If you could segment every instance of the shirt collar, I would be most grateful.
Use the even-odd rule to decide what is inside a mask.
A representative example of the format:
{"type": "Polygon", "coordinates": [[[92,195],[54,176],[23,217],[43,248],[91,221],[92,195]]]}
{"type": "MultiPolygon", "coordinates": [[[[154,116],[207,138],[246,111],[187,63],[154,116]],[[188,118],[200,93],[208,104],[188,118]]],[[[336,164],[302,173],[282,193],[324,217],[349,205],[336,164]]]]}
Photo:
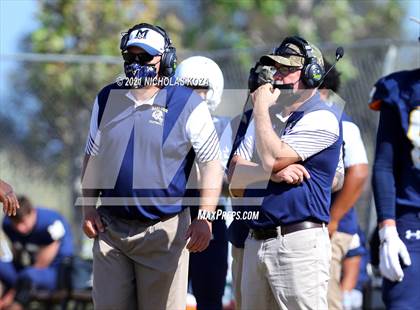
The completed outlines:
{"type": "Polygon", "coordinates": [[[143,101],[137,100],[131,92],[132,91],[128,91],[125,95],[126,95],[126,97],[130,99],[130,100],[134,102],[134,107],[136,108],[143,105],[153,105],[155,98],[157,94],[156,92],[152,97],[151,97],[148,99],[143,101]]]}
{"type": "Polygon", "coordinates": [[[284,123],[287,122],[288,119],[292,113],[284,117],[280,114],[282,113],[276,113],[275,115],[280,121],[284,123]]]}

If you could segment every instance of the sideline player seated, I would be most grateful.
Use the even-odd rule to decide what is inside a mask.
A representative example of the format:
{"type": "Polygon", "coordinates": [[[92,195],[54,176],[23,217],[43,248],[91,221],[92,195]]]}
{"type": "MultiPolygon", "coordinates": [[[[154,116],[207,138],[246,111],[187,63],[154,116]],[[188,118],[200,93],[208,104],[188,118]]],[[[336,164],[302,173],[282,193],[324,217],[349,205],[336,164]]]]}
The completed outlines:
{"type": "Polygon", "coordinates": [[[380,245],[380,272],[384,278],[382,290],[382,296],[387,309],[418,309],[420,302],[420,283],[419,279],[420,269],[420,79],[420,68],[416,70],[396,72],[380,79],[375,85],[370,102],[371,109],[380,110],[380,118],[377,136],[375,160],[373,170],[373,187],[378,218],[380,245]]]}
{"type": "MultiPolygon", "coordinates": [[[[207,249],[201,252],[190,253],[189,275],[193,293],[196,299],[198,310],[209,309],[215,310],[223,308],[222,299],[226,282],[226,277],[228,265],[227,255],[228,251],[227,228],[224,219],[215,219],[212,223],[212,239],[207,249]]],[[[198,94],[205,100],[211,113],[213,113],[220,104],[223,90],[224,81],[222,72],[218,65],[212,60],[206,57],[198,56],[194,56],[183,60],[178,67],[175,75],[178,80],[184,81],[186,86],[195,89],[198,94]]],[[[230,121],[229,117],[222,117],[213,115],[212,117],[217,134],[220,140],[220,146],[223,158],[229,157],[231,146],[231,137],[222,136],[230,121]]],[[[225,210],[226,197],[222,197],[219,201],[217,209],[225,210]]],[[[190,206],[192,220],[198,216],[198,210],[197,206],[190,206]]],[[[197,178],[193,182],[197,184],[199,173],[198,169],[195,169],[193,178],[197,178]]],[[[195,197],[199,197],[198,193],[190,193],[195,197]]]]}
{"type": "Polygon", "coordinates": [[[21,195],[18,199],[20,206],[14,217],[5,217],[3,221],[3,230],[10,241],[12,245],[13,261],[5,262],[0,262],[0,281],[6,286],[6,291],[0,300],[0,309],[14,303],[14,309],[19,309],[19,305],[24,305],[28,300],[28,293],[32,288],[54,290],[57,286],[57,274],[60,264],[65,257],[69,257],[73,255],[73,251],[72,236],[69,224],[58,212],[42,208],[34,207],[28,198],[21,195]]]}

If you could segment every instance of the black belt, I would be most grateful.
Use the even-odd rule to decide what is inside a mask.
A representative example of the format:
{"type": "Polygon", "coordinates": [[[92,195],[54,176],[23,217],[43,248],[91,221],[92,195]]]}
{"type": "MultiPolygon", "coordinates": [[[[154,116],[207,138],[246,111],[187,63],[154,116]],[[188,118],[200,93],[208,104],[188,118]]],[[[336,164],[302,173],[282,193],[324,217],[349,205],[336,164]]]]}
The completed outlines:
{"type": "Polygon", "coordinates": [[[107,218],[114,219],[115,219],[129,223],[137,223],[141,225],[148,226],[152,226],[160,222],[164,222],[176,216],[181,214],[183,211],[179,213],[168,215],[166,215],[158,219],[154,219],[138,218],[132,218],[120,217],[108,214],[107,213],[102,211],[100,214],[102,220],[107,227],[107,218]]]}
{"type": "MultiPolygon", "coordinates": [[[[314,228],[318,228],[322,227],[327,224],[322,222],[306,221],[296,223],[282,226],[280,226],[280,234],[283,236],[287,234],[303,230],[314,228]]],[[[259,240],[264,240],[272,238],[278,238],[278,228],[268,228],[266,229],[251,229],[251,235],[254,239],[259,240]]]]}

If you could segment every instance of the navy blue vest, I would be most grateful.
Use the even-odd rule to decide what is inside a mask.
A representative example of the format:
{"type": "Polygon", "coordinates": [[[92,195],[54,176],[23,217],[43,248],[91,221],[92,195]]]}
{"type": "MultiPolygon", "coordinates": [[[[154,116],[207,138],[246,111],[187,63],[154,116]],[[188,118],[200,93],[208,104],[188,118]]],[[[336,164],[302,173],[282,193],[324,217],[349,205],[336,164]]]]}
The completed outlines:
{"type": "MultiPolygon", "coordinates": [[[[251,228],[270,228],[282,225],[289,224],[306,220],[316,220],[324,222],[329,222],[329,214],[331,194],[331,188],[338,163],[342,141],[341,111],[334,106],[330,106],[320,99],[319,94],[315,94],[296,111],[289,117],[286,124],[285,131],[289,130],[305,115],[303,114],[321,110],[327,110],[333,113],[339,122],[340,126],[340,134],[338,139],[329,147],[305,160],[302,164],[308,171],[311,177],[298,186],[284,183],[277,183],[269,181],[267,188],[263,190],[259,189],[248,189],[244,192],[246,197],[262,197],[262,202],[260,206],[255,206],[249,209],[260,210],[259,220],[250,220],[248,223],[251,228]]],[[[259,162],[258,156],[255,151],[253,161],[259,162]]]]}

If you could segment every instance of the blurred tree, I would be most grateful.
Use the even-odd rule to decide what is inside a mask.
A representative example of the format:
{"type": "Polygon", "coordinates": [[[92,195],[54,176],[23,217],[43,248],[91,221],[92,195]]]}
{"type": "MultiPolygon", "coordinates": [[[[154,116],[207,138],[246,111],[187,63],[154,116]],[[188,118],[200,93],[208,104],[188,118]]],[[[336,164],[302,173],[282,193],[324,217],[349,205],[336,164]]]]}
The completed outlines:
{"type": "Polygon", "coordinates": [[[202,50],[238,47],[252,47],[263,44],[278,44],[280,39],[287,35],[294,34],[300,35],[315,43],[332,41],[343,44],[366,38],[399,38],[400,30],[400,21],[404,13],[400,2],[391,0],[379,1],[351,0],[328,1],[318,0],[246,0],[238,1],[216,0],[206,0],[200,1],[188,0],[188,6],[196,7],[193,13],[189,9],[185,11],[185,3],[179,7],[185,23],[188,19],[188,27],[184,36],[184,44],[190,48],[202,50]]]}
{"type": "MultiPolygon", "coordinates": [[[[235,56],[229,65],[247,69],[255,60],[249,50],[258,46],[276,46],[285,35],[299,34],[315,43],[332,41],[336,43],[345,44],[366,38],[398,37],[400,19],[403,13],[400,2],[394,1],[355,1],[285,0],[281,1],[255,0],[229,1],[225,0],[143,1],[109,0],[42,0],[37,17],[39,27],[22,40],[22,50],[35,53],[104,55],[119,56],[120,33],[137,22],[147,22],[156,23],[166,28],[178,49],[182,51],[182,47],[197,50],[235,49],[235,56]]],[[[15,104],[19,109],[32,111],[27,124],[15,124],[15,128],[8,123],[0,122],[2,131],[7,129],[18,143],[20,153],[26,154],[29,161],[37,165],[44,165],[49,176],[68,183],[72,193],[72,203],[77,193],[81,157],[89,122],[89,111],[96,93],[105,85],[113,81],[122,70],[122,64],[104,63],[99,57],[97,62],[76,63],[64,62],[24,62],[15,75],[15,104]]],[[[345,74],[352,74],[349,60],[340,63],[345,74]]],[[[237,80],[245,77],[237,75],[237,80]]]]}
{"type": "MultiPolygon", "coordinates": [[[[28,105],[36,103],[36,107],[28,120],[24,135],[17,136],[20,153],[25,153],[28,161],[34,164],[44,166],[48,176],[67,184],[72,193],[70,202],[73,203],[78,194],[80,169],[83,147],[88,130],[90,112],[95,96],[100,89],[113,81],[122,70],[122,64],[112,64],[106,63],[99,61],[86,63],[59,62],[24,62],[14,78],[16,91],[13,100],[18,107],[23,110],[27,109],[28,105]]],[[[153,22],[158,18],[158,7],[155,1],[116,1],[110,0],[94,1],[45,0],[40,2],[37,18],[40,27],[22,40],[22,50],[33,53],[52,54],[119,55],[119,46],[120,34],[138,21],[153,22]]],[[[5,123],[1,127],[11,127],[5,123]]]]}
{"type": "MultiPolygon", "coordinates": [[[[390,0],[382,1],[348,0],[327,1],[319,0],[244,0],[240,1],[212,0],[197,1],[189,0],[188,4],[196,8],[192,11],[183,9],[185,5],[180,8],[184,20],[188,20],[189,25],[186,29],[184,37],[184,45],[197,50],[208,50],[224,48],[239,48],[237,58],[242,65],[249,67],[255,60],[250,57],[249,48],[264,45],[277,46],[285,36],[296,34],[301,36],[316,44],[330,42],[337,44],[349,44],[357,40],[369,38],[400,38],[400,21],[404,13],[401,2],[390,0]]],[[[345,73],[345,78],[356,74],[352,68],[349,59],[343,59],[340,65],[345,73]]]]}

